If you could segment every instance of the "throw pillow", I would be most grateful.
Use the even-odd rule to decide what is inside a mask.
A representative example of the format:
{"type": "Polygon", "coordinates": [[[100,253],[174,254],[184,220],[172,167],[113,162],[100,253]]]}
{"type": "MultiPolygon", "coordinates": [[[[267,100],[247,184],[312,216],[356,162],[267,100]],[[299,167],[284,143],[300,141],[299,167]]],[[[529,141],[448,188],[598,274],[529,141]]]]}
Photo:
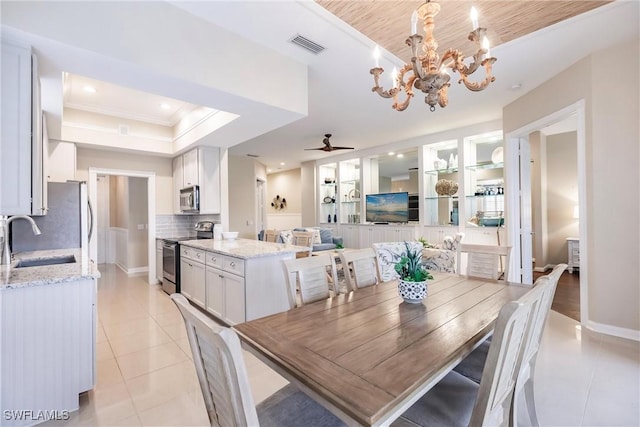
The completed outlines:
{"type": "Polygon", "coordinates": [[[318,231],[320,231],[321,241],[321,243],[333,243],[333,230],[330,228],[322,228],[318,231]]]}
{"type": "Polygon", "coordinates": [[[287,244],[291,244],[293,237],[292,231],[290,230],[284,230],[280,231],[280,236],[282,240],[283,243],[287,244]]]}

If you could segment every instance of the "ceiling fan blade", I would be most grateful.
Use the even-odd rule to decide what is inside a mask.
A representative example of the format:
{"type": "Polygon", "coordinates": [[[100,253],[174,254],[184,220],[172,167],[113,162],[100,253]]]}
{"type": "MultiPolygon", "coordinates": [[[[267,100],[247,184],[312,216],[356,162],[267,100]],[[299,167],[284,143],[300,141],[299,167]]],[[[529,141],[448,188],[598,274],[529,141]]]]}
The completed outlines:
{"type": "Polygon", "coordinates": [[[317,148],[305,149],[303,150],[308,151],[319,150],[326,151],[326,147],[320,147],[322,148],[317,148]]]}
{"type": "Polygon", "coordinates": [[[332,146],[332,150],[337,150],[350,149],[354,149],[354,147],[346,147],[332,146]]]}

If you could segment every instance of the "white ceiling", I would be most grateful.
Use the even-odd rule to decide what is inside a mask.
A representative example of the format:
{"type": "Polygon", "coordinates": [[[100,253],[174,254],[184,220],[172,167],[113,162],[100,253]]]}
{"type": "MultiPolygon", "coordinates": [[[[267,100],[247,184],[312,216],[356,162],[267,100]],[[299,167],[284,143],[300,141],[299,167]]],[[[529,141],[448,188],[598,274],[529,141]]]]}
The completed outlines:
{"type": "MultiPolygon", "coordinates": [[[[173,6],[242,36],[266,51],[271,50],[306,65],[308,76],[308,115],[283,126],[266,123],[266,116],[252,104],[242,111],[242,119],[216,132],[233,143],[230,152],[235,155],[257,154],[259,161],[276,171],[298,167],[301,162],[332,157],[343,152],[328,153],[303,150],[320,146],[324,133],[333,133],[332,144],[365,149],[472,124],[501,119],[503,107],[592,52],[638,37],[638,3],[634,1],[618,1],[493,48],[491,54],[499,59],[492,68],[497,80],[483,92],[473,93],[454,83],[449,91],[449,106],[431,113],[418,95],[404,113],[391,110],[391,101],[370,92],[374,82],[368,70],[373,66],[372,49],[374,43],[315,3],[308,1],[246,1],[186,2],[170,2],[173,6]],[[322,53],[314,55],[288,41],[298,33],[326,47],[322,53]]],[[[110,98],[88,107],[108,111],[112,114],[132,114],[139,118],[151,117],[170,124],[176,117],[156,110],[161,98],[154,95],[149,98],[139,92],[119,98],[121,91],[104,87],[110,98]]],[[[162,86],[163,95],[182,99],[187,104],[178,108],[189,109],[207,99],[207,106],[238,112],[215,105],[218,98],[183,82],[177,81],[162,86]]],[[[94,69],[76,64],[77,70],[91,71],[102,80],[127,80],[128,88],[148,91],[160,79],[161,69],[154,70],[154,78],[133,75],[123,78],[123,70],[94,69]]],[[[61,51],[60,46],[42,39],[17,33],[35,45],[38,54],[42,56],[45,69],[58,67],[65,71],[63,62],[55,56],[61,51]]],[[[403,59],[384,53],[380,64],[387,70],[408,61],[408,53],[403,59]]],[[[267,87],[270,83],[269,67],[254,70],[256,80],[267,87]]],[[[214,63],[214,67],[242,68],[242,63],[214,63]]],[[[73,95],[68,100],[77,108],[88,103],[73,95]]],[[[82,72],[70,77],[72,86],[83,85],[74,82],[82,72]]],[[[174,58],[188,65],[189,55],[174,58]]],[[[283,123],[291,120],[273,113],[283,123]]],[[[127,7],[128,3],[114,3],[114,7],[127,7]]],[[[96,60],[90,54],[83,61],[96,60]]],[[[144,2],[135,6],[140,9],[148,3],[144,2]]],[[[291,95],[283,92],[281,96],[285,99],[291,95]]]]}
{"type": "Polygon", "coordinates": [[[65,108],[70,108],[132,120],[140,121],[168,127],[173,127],[183,118],[195,109],[195,105],[183,101],[144,92],[74,74],[65,73],[63,79],[63,100],[65,108]]]}

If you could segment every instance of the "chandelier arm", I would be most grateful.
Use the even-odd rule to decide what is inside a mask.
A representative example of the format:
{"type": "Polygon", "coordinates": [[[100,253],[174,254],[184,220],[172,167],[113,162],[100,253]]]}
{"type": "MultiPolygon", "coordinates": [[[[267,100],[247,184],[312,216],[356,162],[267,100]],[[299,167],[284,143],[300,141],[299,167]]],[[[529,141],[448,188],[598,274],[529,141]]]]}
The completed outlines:
{"type": "Polygon", "coordinates": [[[470,90],[476,92],[484,90],[490,83],[495,81],[495,77],[491,75],[492,68],[492,64],[496,61],[496,58],[487,58],[482,61],[481,65],[484,66],[486,73],[485,79],[480,82],[472,82],[468,80],[468,75],[461,73],[461,77],[458,83],[462,83],[470,90]]]}
{"type": "Polygon", "coordinates": [[[411,99],[414,95],[412,89],[414,83],[417,77],[414,75],[412,75],[404,86],[406,94],[406,98],[402,103],[398,103],[397,98],[397,93],[394,98],[395,102],[391,107],[397,111],[403,111],[409,106],[411,99]]]}
{"type": "Polygon", "coordinates": [[[372,74],[374,78],[374,86],[371,91],[378,93],[381,97],[386,98],[390,98],[395,96],[400,89],[395,87],[389,90],[384,90],[379,84],[379,76],[385,71],[380,67],[375,67],[370,70],[370,74],[372,74]]]}

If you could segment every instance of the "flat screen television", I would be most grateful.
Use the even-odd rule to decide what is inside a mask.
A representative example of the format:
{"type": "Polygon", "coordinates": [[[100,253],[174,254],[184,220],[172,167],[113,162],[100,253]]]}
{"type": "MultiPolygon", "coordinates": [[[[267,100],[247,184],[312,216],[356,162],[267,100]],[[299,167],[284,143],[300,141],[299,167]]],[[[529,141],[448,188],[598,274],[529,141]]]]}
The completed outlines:
{"type": "Polygon", "coordinates": [[[395,193],[390,193],[370,194],[366,195],[366,222],[409,222],[409,199],[408,192],[397,192],[395,193]]]}

